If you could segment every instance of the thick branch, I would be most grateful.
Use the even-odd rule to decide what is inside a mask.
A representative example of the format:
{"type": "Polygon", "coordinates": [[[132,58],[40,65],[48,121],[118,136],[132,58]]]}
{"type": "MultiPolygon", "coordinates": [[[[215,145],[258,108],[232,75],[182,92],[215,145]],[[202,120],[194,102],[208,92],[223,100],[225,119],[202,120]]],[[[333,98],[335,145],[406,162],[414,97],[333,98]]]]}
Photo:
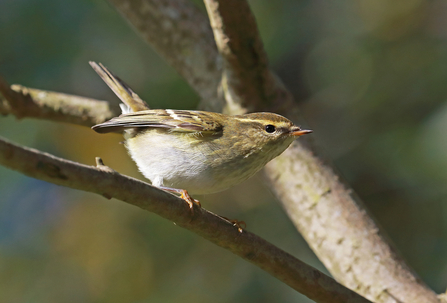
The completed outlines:
{"type": "Polygon", "coordinates": [[[204,0],[207,10],[217,47],[223,60],[223,74],[222,83],[229,112],[237,114],[256,110],[254,109],[264,108],[276,98],[276,94],[274,78],[268,67],[268,60],[263,48],[256,24],[256,20],[250,10],[248,3],[244,1],[234,0],[219,1],[209,0],[204,0]]]}
{"type": "Polygon", "coordinates": [[[197,234],[219,246],[228,250],[261,268],[301,293],[318,302],[370,302],[341,285],[334,280],[283,251],[259,237],[247,231],[240,233],[232,224],[220,217],[196,206],[192,215],[187,204],[183,200],[141,181],[120,174],[105,166],[99,160],[97,167],[88,166],[66,160],[32,149],[21,147],[5,140],[0,137],[0,164],[7,167],[18,171],[28,176],[63,186],[99,194],[109,199],[115,198],[159,215],[197,234]]]}
{"type": "MultiPolygon", "coordinates": [[[[346,188],[338,179],[331,168],[324,164],[298,139],[285,153],[268,164],[265,171],[270,184],[291,219],[320,259],[334,276],[350,288],[355,290],[371,300],[379,302],[438,302],[436,295],[417,278],[380,233],[377,226],[351,194],[352,190],[346,188]]],[[[267,70],[267,61],[253,16],[246,0],[204,0],[208,11],[218,49],[224,60],[224,75],[232,93],[224,95],[230,104],[236,100],[246,100],[240,105],[258,109],[266,108],[265,102],[278,102],[288,104],[288,108],[279,107],[278,111],[295,121],[299,121],[297,105],[291,102],[291,95],[267,70]]]]}
{"type": "Polygon", "coordinates": [[[112,107],[110,103],[106,101],[101,101],[93,99],[60,93],[28,88],[18,85],[9,86],[0,76],[0,92],[3,96],[0,95],[0,115],[14,114],[17,118],[35,118],[76,124],[86,126],[91,126],[102,122],[120,114],[118,106],[112,107]]]}
{"type": "Polygon", "coordinates": [[[225,101],[218,97],[217,92],[221,76],[221,66],[210,26],[206,17],[203,13],[188,0],[109,0],[125,18],[152,47],[184,77],[184,78],[202,99],[201,107],[206,110],[221,112],[225,101]]]}
{"type": "Polygon", "coordinates": [[[279,198],[288,215],[319,258],[334,277],[345,285],[375,302],[438,302],[435,293],[426,286],[411,270],[387,241],[366,211],[356,199],[353,191],[345,186],[334,173],[332,169],[319,161],[314,154],[297,142],[287,149],[283,155],[272,161],[266,166],[265,175],[268,179],[274,192],[279,198]]]}

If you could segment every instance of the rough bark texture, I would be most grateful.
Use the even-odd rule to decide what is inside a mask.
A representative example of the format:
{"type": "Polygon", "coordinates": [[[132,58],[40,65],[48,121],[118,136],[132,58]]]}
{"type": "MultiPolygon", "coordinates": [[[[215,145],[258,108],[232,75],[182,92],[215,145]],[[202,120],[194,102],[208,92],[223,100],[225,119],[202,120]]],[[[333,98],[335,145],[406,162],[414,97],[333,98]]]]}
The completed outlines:
{"type": "Polygon", "coordinates": [[[331,168],[320,162],[313,153],[299,144],[293,144],[284,154],[268,164],[265,170],[265,175],[272,184],[272,188],[284,207],[289,216],[319,258],[335,278],[343,284],[374,302],[438,302],[436,295],[416,276],[388,243],[364,208],[360,205],[351,189],[347,188],[337,177],[331,168]]]}
{"type": "Polygon", "coordinates": [[[205,15],[188,0],[109,0],[124,17],[153,48],[170,64],[178,71],[202,99],[201,108],[210,111],[221,111],[225,101],[218,96],[217,92],[221,77],[221,64],[214,41],[210,25],[205,15]]]}
{"type": "Polygon", "coordinates": [[[210,0],[204,0],[208,12],[216,43],[224,64],[222,83],[227,103],[227,111],[236,114],[240,114],[252,111],[261,107],[265,107],[275,99],[275,93],[273,77],[268,67],[268,60],[263,48],[257,28],[255,18],[251,13],[247,2],[235,0],[231,0],[219,2],[210,0]],[[233,24],[239,26],[229,26],[222,30],[225,25],[231,25],[233,24]],[[237,12],[233,11],[236,6],[237,12]]]}
{"type": "MultiPolygon", "coordinates": [[[[272,190],[276,195],[291,219],[320,259],[335,278],[372,301],[379,302],[438,302],[436,295],[423,282],[419,280],[380,233],[378,228],[352,194],[352,190],[348,189],[337,177],[331,168],[320,161],[309,148],[309,144],[300,138],[282,155],[272,161],[266,166],[265,174],[272,190]]],[[[238,101],[239,108],[262,109],[271,104],[279,104],[275,110],[296,122],[300,121],[299,112],[288,91],[267,69],[267,61],[253,16],[246,0],[204,0],[206,5],[218,49],[223,59],[226,99],[230,105],[238,101]]]]}

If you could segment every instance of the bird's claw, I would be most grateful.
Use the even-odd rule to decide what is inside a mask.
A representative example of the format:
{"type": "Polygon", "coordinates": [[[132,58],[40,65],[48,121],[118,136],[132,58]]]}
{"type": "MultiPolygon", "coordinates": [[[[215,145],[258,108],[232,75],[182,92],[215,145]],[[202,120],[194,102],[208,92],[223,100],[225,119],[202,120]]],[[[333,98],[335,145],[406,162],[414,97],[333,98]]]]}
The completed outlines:
{"type": "Polygon", "coordinates": [[[181,193],[181,198],[187,202],[189,206],[191,213],[194,214],[194,204],[196,204],[200,209],[201,207],[201,203],[197,200],[191,197],[187,191],[186,190],[182,190],[181,193]]]}
{"type": "Polygon", "coordinates": [[[239,233],[242,233],[244,228],[245,230],[247,225],[244,221],[234,220],[230,220],[230,223],[234,224],[232,225],[238,228],[239,233]]]}
{"type": "Polygon", "coordinates": [[[235,219],[233,220],[226,217],[221,217],[231,223],[234,226],[238,228],[239,233],[242,233],[244,228],[245,230],[246,228],[247,224],[243,221],[240,221],[235,219]]]}

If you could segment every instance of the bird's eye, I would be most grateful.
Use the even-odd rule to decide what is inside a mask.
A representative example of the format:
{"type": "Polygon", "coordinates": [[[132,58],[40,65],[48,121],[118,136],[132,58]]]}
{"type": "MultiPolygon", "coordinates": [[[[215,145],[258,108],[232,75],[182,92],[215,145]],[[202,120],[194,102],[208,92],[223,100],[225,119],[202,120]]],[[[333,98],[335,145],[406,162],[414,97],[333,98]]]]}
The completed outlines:
{"type": "Polygon", "coordinates": [[[265,127],[265,131],[268,133],[272,133],[275,132],[276,129],[274,125],[268,124],[270,125],[266,125],[265,127]]]}

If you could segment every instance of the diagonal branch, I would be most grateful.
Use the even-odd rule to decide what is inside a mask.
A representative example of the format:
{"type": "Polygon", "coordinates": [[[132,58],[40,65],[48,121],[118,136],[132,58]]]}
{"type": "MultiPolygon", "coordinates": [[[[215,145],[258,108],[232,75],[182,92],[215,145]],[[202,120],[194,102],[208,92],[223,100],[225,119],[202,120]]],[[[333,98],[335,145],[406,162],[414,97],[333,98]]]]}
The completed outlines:
{"type": "Polygon", "coordinates": [[[183,77],[202,99],[201,109],[220,112],[224,104],[224,100],[218,96],[217,92],[221,76],[221,66],[211,29],[206,16],[188,0],[109,0],[122,15],[153,48],[183,77]]]}
{"type": "MultiPolygon", "coordinates": [[[[315,156],[313,152],[302,144],[295,143],[282,155],[268,164],[265,171],[270,184],[292,220],[318,256],[335,277],[349,287],[378,302],[437,302],[436,295],[418,279],[414,275],[378,231],[377,227],[347,186],[342,183],[332,169],[315,156]]],[[[170,62],[200,95],[204,102],[209,102],[207,109],[220,110],[222,106],[217,90],[221,76],[220,59],[212,40],[212,32],[207,21],[192,3],[185,0],[109,0],[130,22],[155,49],[170,62]]],[[[269,106],[299,122],[297,107],[291,102],[290,93],[275,79],[276,84],[264,92],[257,92],[257,96],[267,96],[267,102],[275,102],[269,106]]],[[[214,32],[222,32],[222,36],[238,39],[237,31],[231,35],[227,32],[244,25],[232,23],[216,8],[213,14],[222,20],[221,26],[214,25],[214,32]]],[[[84,113],[74,112],[70,114],[75,118],[59,119],[83,125],[84,113]]],[[[233,2],[233,15],[245,11],[238,6],[248,7],[244,0],[233,2]]],[[[0,98],[0,113],[14,113],[0,98]]],[[[244,110],[244,100],[251,97],[245,94],[244,98],[233,97],[240,105],[240,110],[244,110]]],[[[252,48],[253,56],[263,57],[262,43],[259,48],[252,48]]],[[[239,79],[224,80],[224,84],[241,83],[245,81],[243,77],[239,79]]],[[[251,12],[245,10],[248,23],[255,26],[251,12]]],[[[224,1],[213,1],[216,7],[226,8],[224,1]]],[[[258,110],[266,105],[262,103],[249,103],[258,110]]],[[[228,70],[233,66],[230,61],[226,60],[224,66],[228,70]]],[[[260,76],[261,81],[271,81],[271,77],[260,76]]],[[[266,71],[262,59],[255,62],[262,62],[260,72],[266,71]]],[[[225,71],[225,76],[238,74],[225,71]]],[[[244,18],[235,18],[240,22],[244,22],[244,18]]],[[[232,92],[238,92],[237,88],[230,88],[232,92]]],[[[94,114],[103,117],[102,111],[94,114]]],[[[42,115],[43,119],[53,115],[42,115]]],[[[223,41],[223,49],[228,41],[223,41]]],[[[272,83],[263,83],[269,87],[272,83]]],[[[232,95],[225,93],[226,98],[232,95]]]]}
{"type": "Polygon", "coordinates": [[[223,59],[223,71],[222,86],[224,90],[226,100],[231,112],[236,113],[241,113],[265,107],[276,98],[276,93],[274,79],[268,67],[268,60],[263,48],[254,17],[247,2],[236,0],[219,1],[205,0],[204,2],[206,6],[217,47],[223,59]]]}
{"type": "MultiPolygon", "coordinates": [[[[419,280],[382,235],[376,225],[353,195],[351,190],[342,183],[330,167],[321,162],[301,141],[295,141],[293,145],[282,155],[272,161],[266,166],[265,173],[270,185],[291,219],[320,259],[334,276],[350,288],[373,300],[384,302],[398,300],[404,302],[438,302],[435,293],[419,280]]],[[[281,112],[283,106],[277,107],[280,112],[295,121],[299,121],[298,108],[292,101],[291,95],[268,70],[266,56],[259,36],[255,19],[246,0],[204,0],[212,26],[217,47],[224,61],[224,78],[227,87],[226,100],[231,104],[236,100],[241,107],[263,109],[267,104],[284,103],[289,105],[281,112]]]]}
{"type": "Polygon", "coordinates": [[[4,166],[18,171],[28,176],[63,186],[99,194],[109,199],[115,198],[159,215],[197,234],[219,246],[228,250],[261,268],[301,293],[318,302],[370,302],[341,285],[334,280],[252,233],[245,231],[241,233],[232,224],[220,217],[196,206],[192,215],[184,200],[183,200],[139,180],[119,174],[103,164],[100,160],[97,167],[84,165],[56,157],[36,150],[18,146],[0,137],[0,164],[4,166]]]}

